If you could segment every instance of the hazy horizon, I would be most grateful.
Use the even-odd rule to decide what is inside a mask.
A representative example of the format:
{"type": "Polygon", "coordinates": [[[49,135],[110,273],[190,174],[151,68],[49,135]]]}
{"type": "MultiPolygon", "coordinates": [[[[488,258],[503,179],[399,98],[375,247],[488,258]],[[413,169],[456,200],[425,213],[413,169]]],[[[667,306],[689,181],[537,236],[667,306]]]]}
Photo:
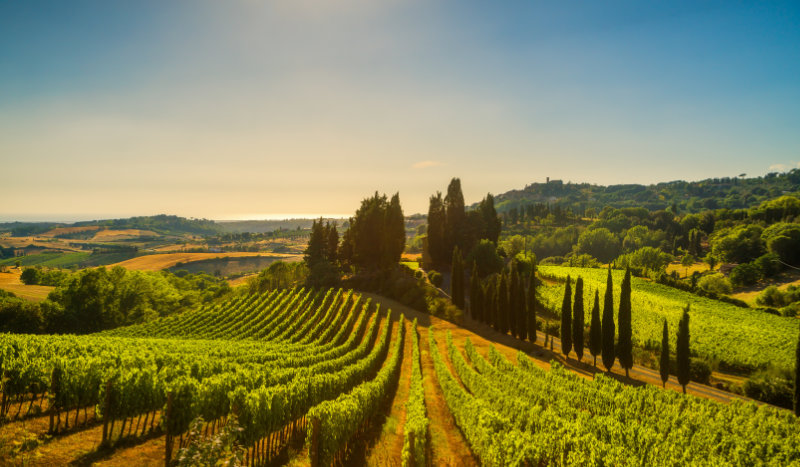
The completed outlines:
{"type": "Polygon", "coordinates": [[[478,2],[280,0],[263,4],[256,2],[12,2],[0,3],[0,162],[7,175],[0,187],[0,219],[117,218],[158,213],[228,220],[244,215],[308,213],[352,213],[372,192],[399,193],[406,214],[425,213],[430,194],[445,189],[451,177],[460,177],[467,204],[547,178],[599,184],[652,183],[785,171],[800,164],[800,3],[676,2],[664,4],[618,1],[595,4],[578,2],[489,4],[478,2]]]}

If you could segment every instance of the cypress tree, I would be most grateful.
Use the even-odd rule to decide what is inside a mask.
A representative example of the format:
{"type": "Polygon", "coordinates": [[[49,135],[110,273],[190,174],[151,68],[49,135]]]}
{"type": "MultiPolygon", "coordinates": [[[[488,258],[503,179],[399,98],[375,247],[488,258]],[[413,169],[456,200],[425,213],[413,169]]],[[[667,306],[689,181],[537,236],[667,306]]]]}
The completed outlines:
{"type": "MultiPolygon", "coordinates": [[[[446,213],[444,203],[441,192],[437,192],[436,195],[430,197],[428,216],[427,238],[428,254],[434,265],[440,265],[445,263],[448,258],[446,250],[446,213]]],[[[433,265],[426,265],[427,268],[433,265]]]]}
{"type": "Polygon", "coordinates": [[[496,331],[500,332],[501,326],[501,315],[499,307],[499,296],[498,292],[500,280],[500,276],[496,276],[492,282],[490,287],[491,301],[492,319],[493,327],[496,331]]]}
{"type": "Polygon", "coordinates": [[[621,287],[618,320],[618,324],[619,328],[618,335],[617,356],[621,366],[626,370],[626,377],[629,377],[629,370],[633,364],[632,350],[631,307],[631,281],[630,268],[627,268],[621,287]]]}
{"type": "Polygon", "coordinates": [[[602,325],[602,361],[608,372],[613,368],[615,358],[615,350],[614,346],[615,336],[614,310],[613,297],[613,284],[610,266],[608,270],[607,282],[604,299],[604,303],[602,325]]]}
{"type": "Polygon", "coordinates": [[[569,353],[572,349],[572,333],[571,316],[572,312],[571,301],[571,280],[569,276],[567,277],[561,311],[561,325],[560,332],[561,336],[562,351],[567,359],[569,353]]]}
{"type": "Polygon", "coordinates": [[[800,416],[800,338],[798,338],[798,342],[796,348],[796,357],[795,374],[794,391],[793,404],[794,408],[794,412],[796,416],[800,416]]]}
{"type": "Polygon", "coordinates": [[[596,369],[597,363],[597,356],[601,354],[602,350],[602,332],[599,309],[599,290],[595,290],[594,302],[592,310],[590,329],[589,351],[594,358],[594,366],[596,369]]]}
{"type": "Polygon", "coordinates": [[[500,320],[500,327],[499,331],[504,334],[508,333],[509,328],[508,311],[509,307],[508,284],[508,278],[507,274],[504,270],[500,277],[497,289],[498,299],[497,297],[498,309],[498,313],[500,320]]]}
{"type": "Polygon", "coordinates": [[[516,280],[518,285],[516,290],[517,296],[517,331],[516,335],[518,339],[526,340],[528,326],[527,319],[528,315],[527,310],[527,301],[523,277],[518,268],[516,280]]]}
{"type": "Polygon", "coordinates": [[[665,389],[665,385],[669,378],[670,354],[669,345],[668,324],[666,319],[664,319],[660,360],[660,374],[662,382],[662,385],[665,389]]]}
{"type": "Polygon", "coordinates": [[[446,217],[445,222],[445,237],[448,256],[451,251],[456,247],[464,248],[465,234],[465,222],[466,218],[465,209],[465,204],[460,182],[459,178],[453,178],[448,186],[447,193],[444,199],[444,204],[446,217]]]}
{"type": "Polygon", "coordinates": [[[512,261],[509,273],[508,284],[509,305],[508,314],[508,322],[510,334],[517,337],[518,327],[517,319],[519,303],[518,302],[518,293],[519,281],[518,270],[516,261],[512,261]]]}
{"type": "Polygon", "coordinates": [[[451,270],[451,295],[453,304],[460,309],[464,310],[464,273],[463,262],[459,248],[456,247],[453,251],[451,270]]]}
{"type": "Polygon", "coordinates": [[[684,309],[683,314],[679,323],[677,338],[676,352],[677,374],[678,382],[682,385],[684,394],[686,391],[686,387],[690,381],[690,350],[689,343],[690,339],[689,328],[689,304],[684,309]]]}
{"type": "Polygon", "coordinates": [[[493,312],[492,293],[491,278],[487,283],[481,285],[482,291],[483,302],[483,306],[481,312],[480,321],[485,324],[489,325],[493,325],[493,312]]]}
{"type": "Polygon", "coordinates": [[[481,309],[483,304],[482,289],[480,279],[477,272],[477,264],[473,261],[473,267],[470,276],[470,301],[469,312],[472,318],[481,322],[481,309]]]}
{"type": "Polygon", "coordinates": [[[573,346],[579,361],[582,359],[584,347],[584,318],[583,281],[581,276],[576,280],[575,287],[575,295],[573,305],[572,334],[573,342],[573,346]]]}
{"type": "Polygon", "coordinates": [[[537,330],[536,309],[535,305],[536,301],[535,296],[536,291],[535,278],[535,264],[529,276],[529,281],[527,291],[527,338],[532,342],[537,342],[537,330]]]}

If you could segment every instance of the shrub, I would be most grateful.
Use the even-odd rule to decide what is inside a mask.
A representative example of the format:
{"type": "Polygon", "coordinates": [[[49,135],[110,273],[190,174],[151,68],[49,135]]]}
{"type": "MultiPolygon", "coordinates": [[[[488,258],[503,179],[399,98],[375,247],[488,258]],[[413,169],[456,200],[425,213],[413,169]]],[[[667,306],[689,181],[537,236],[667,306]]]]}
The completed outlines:
{"type": "Polygon", "coordinates": [[[793,392],[792,375],[790,371],[781,371],[774,368],[769,368],[753,373],[744,384],[743,388],[745,395],[757,400],[786,408],[792,408],[792,400],[793,392]]]}
{"type": "Polygon", "coordinates": [[[443,279],[442,275],[438,271],[432,270],[428,272],[428,277],[431,283],[436,287],[441,287],[442,283],[443,283],[443,279]]]}
{"type": "Polygon", "coordinates": [[[711,292],[718,295],[730,294],[732,291],[732,286],[730,280],[721,274],[710,274],[712,275],[703,276],[698,282],[698,286],[702,289],[708,292],[711,292]]]}
{"type": "Polygon", "coordinates": [[[788,305],[785,294],[776,287],[777,286],[772,285],[763,290],[756,298],[756,303],[762,306],[779,308],[788,305]]]}
{"type": "Polygon", "coordinates": [[[759,281],[762,277],[761,269],[755,263],[744,263],[734,267],[730,274],[730,280],[733,285],[738,286],[746,286],[753,285],[759,281]]]}

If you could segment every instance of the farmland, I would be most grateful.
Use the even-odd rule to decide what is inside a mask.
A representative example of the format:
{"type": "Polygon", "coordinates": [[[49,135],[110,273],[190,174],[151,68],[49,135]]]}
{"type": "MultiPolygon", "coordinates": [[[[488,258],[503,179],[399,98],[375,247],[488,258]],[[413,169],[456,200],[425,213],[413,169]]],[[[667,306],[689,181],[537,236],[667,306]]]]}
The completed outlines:
{"type": "MultiPolygon", "coordinates": [[[[772,363],[784,368],[791,368],[793,364],[793,352],[797,330],[796,320],[738,306],[703,297],[634,277],[632,281],[633,340],[641,346],[648,342],[660,342],[663,318],[667,320],[671,329],[676,329],[683,308],[689,303],[690,308],[693,348],[699,355],[733,369],[751,369],[765,366],[772,363]]],[[[607,271],[603,269],[591,269],[550,266],[541,266],[538,272],[544,277],[563,281],[569,275],[573,280],[581,276],[585,282],[584,303],[591,306],[595,290],[600,290],[601,297],[605,289],[607,271]]],[[[541,287],[538,291],[543,304],[553,311],[559,311],[565,287],[561,284],[541,287]]],[[[619,299],[620,285],[625,271],[613,270],[615,300],[619,299]]]]}

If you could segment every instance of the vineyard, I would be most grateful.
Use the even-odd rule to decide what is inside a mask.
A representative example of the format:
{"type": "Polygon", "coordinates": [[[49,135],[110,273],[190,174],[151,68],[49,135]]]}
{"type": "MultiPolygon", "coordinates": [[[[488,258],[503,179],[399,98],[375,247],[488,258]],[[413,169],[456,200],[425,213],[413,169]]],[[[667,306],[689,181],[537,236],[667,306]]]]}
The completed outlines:
{"type": "MultiPolygon", "coordinates": [[[[381,298],[348,290],[296,288],[237,296],[196,310],[142,324],[81,336],[0,335],[0,367],[3,375],[0,431],[26,423],[40,436],[29,457],[19,457],[21,446],[10,464],[147,465],[197,465],[193,443],[214,440],[235,420],[235,442],[241,465],[641,465],[787,465],[800,463],[800,436],[794,428],[797,420],[790,412],[748,402],[720,403],[650,386],[632,387],[604,374],[580,375],[554,361],[545,349],[525,343],[538,359],[450,323],[403,308],[414,320],[376,304],[381,298]],[[48,456],[48,445],[85,433],[69,447],[87,452],[73,461],[48,456]],[[377,439],[390,439],[375,453],[377,439]]],[[[649,298],[644,287],[635,291],[649,298]]]]}
{"type": "MultiPolygon", "coordinates": [[[[48,433],[54,435],[93,424],[102,424],[101,448],[110,448],[122,441],[159,435],[164,437],[163,461],[178,460],[193,421],[201,417],[204,436],[212,436],[235,414],[241,428],[236,437],[245,450],[243,460],[246,465],[267,465],[291,444],[307,442],[302,458],[310,465],[326,465],[347,457],[351,439],[364,430],[397,383],[406,329],[403,315],[393,316],[353,291],[295,289],[270,292],[262,295],[242,295],[215,306],[144,324],[86,336],[58,336],[0,335],[0,361],[3,376],[2,417],[6,422],[43,415],[49,417],[48,433]]],[[[417,442],[424,445],[424,435],[417,442]]]]}
{"type": "MultiPolygon", "coordinates": [[[[794,349],[797,330],[796,320],[736,306],[634,277],[632,281],[632,318],[633,342],[643,346],[648,342],[661,342],[662,320],[666,318],[671,329],[676,329],[684,306],[690,304],[692,348],[698,355],[719,363],[723,367],[735,370],[750,370],[772,364],[787,369],[792,369],[794,364],[794,349]]],[[[564,281],[568,275],[575,279],[582,276],[584,282],[584,303],[591,307],[595,290],[599,290],[602,297],[606,286],[607,271],[603,269],[593,269],[552,266],[539,266],[539,272],[542,277],[563,282],[539,288],[540,300],[548,309],[558,313],[564,293],[564,281]]],[[[612,274],[615,289],[614,296],[618,299],[624,271],[614,270],[612,274]]]]}
{"type": "Polygon", "coordinates": [[[601,374],[592,381],[580,377],[555,362],[548,372],[533,363],[524,353],[518,353],[516,366],[492,347],[488,350],[488,359],[478,353],[468,338],[461,351],[448,332],[446,336],[447,362],[440,351],[432,331],[428,334],[437,377],[453,415],[476,455],[483,465],[796,465],[800,460],[800,437],[796,429],[796,417],[787,411],[741,402],[725,405],[648,386],[633,388],[601,374]]]}

